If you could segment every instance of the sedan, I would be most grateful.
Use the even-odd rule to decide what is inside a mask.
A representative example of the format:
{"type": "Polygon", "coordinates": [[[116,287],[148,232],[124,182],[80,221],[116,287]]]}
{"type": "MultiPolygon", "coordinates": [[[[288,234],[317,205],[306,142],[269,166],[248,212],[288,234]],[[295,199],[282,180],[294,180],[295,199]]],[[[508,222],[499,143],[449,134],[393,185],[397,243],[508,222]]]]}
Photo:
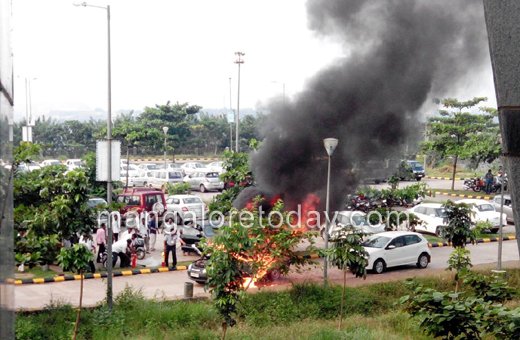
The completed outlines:
{"type": "Polygon", "coordinates": [[[150,170],[152,171],[161,169],[155,164],[153,163],[143,163],[139,165],[138,168],[144,170],[150,170]]]}
{"type": "Polygon", "coordinates": [[[438,203],[425,203],[417,205],[413,208],[407,210],[407,212],[415,215],[423,222],[414,228],[419,231],[422,230],[426,232],[434,234],[439,237],[442,237],[442,232],[444,228],[448,223],[446,214],[442,204],[438,203]]]}
{"type": "Polygon", "coordinates": [[[166,210],[172,212],[176,212],[179,216],[182,221],[202,220],[208,217],[204,215],[208,212],[208,207],[199,197],[192,195],[169,195],[166,200],[166,210]]]}
{"type": "MultiPolygon", "coordinates": [[[[342,211],[335,214],[334,219],[330,228],[330,233],[329,234],[331,238],[334,238],[339,231],[346,226],[350,225],[362,231],[367,234],[371,234],[380,233],[385,231],[385,224],[371,224],[367,221],[366,217],[366,213],[359,211],[342,211]]],[[[325,229],[322,229],[320,232],[322,237],[324,236],[323,233],[325,229]]]]}
{"type": "Polygon", "coordinates": [[[203,164],[198,162],[186,162],[181,166],[183,169],[186,176],[195,172],[202,171],[206,171],[210,170],[203,164]]]}
{"type": "Polygon", "coordinates": [[[413,264],[422,269],[426,268],[431,261],[431,253],[428,246],[428,242],[424,236],[418,233],[398,231],[391,231],[377,234],[371,236],[361,244],[368,254],[368,259],[367,270],[371,270],[377,274],[381,274],[388,268],[398,266],[413,264]]]}
{"type": "Polygon", "coordinates": [[[199,171],[201,172],[195,172],[190,174],[185,177],[183,181],[190,184],[191,189],[198,190],[201,192],[205,192],[211,190],[216,190],[220,191],[224,189],[224,182],[220,180],[218,172],[205,172],[199,171]]]}
{"type": "Polygon", "coordinates": [[[222,173],[224,172],[223,167],[223,161],[219,161],[217,162],[213,162],[209,164],[208,165],[207,167],[213,171],[220,173],[222,173]]]}
{"type": "MultiPolygon", "coordinates": [[[[489,202],[485,200],[473,199],[464,199],[457,202],[458,203],[464,203],[473,205],[472,210],[474,213],[473,217],[471,218],[473,223],[482,222],[490,222],[492,226],[490,230],[491,233],[495,233],[499,231],[500,225],[500,212],[496,211],[494,206],[489,202]]],[[[502,218],[502,225],[507,225],[507,215],[503,213],[502,218]]]]}

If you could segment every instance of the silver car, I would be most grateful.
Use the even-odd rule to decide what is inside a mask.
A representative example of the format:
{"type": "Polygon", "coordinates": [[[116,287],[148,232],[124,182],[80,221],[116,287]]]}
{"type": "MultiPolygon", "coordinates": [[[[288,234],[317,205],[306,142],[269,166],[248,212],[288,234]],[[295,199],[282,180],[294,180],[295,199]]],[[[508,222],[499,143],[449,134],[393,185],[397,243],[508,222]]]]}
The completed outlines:
{"type": "MultiPolygon", "coordinates": [[[[513,224],[514,222],[514,218],[513,214],[512,205],[511,195],[509,194],[503,194],[504,198],[503,211],[507,216],[507,223],[509,223],[513,224]]],[[[497,212],[500,212],[501,206],[501,195],[498,195],[494,197],[493,202],[494,207],[497,212]]]]}
{"type": "Polygon", "coordinates": [[[183,177],[182,173],[178,171],[168,170],[158,170],[154,172],[154,177],[149,180],[150,184],[157,188],[161,188],[162,192],[166,192],[166,184],[168,183],[174,185],[183,182],[183,177]]]}
{"type": "Polygon", "coordinates": [[[184,182],[189,183],[191,188],[191,189],[198,190],[201,192],[207,192],[205,191],[215,190],[222,191],[224,188],[224,182],[220,180],[218,172],[207,172],[199,171],[188,175],[184,178],[184,182]]]}
{"type": "Polygon", "coordinates": [[[199,197],[192,195],[170,195],[166,200],[166,210],[172,212],[177,212],[182,221],[201,220],[207,218],[205,215],[208,211],[208,207],[199,197]]]}
{"type": "Polygon", "coordinates": [[[207,171],[211,170],[209,169],[203,164],[199,162],[187,162],[182,165],[182,169],[183,168],[185,175],[193,174],[191,173],[202,171],[207,171]]]}

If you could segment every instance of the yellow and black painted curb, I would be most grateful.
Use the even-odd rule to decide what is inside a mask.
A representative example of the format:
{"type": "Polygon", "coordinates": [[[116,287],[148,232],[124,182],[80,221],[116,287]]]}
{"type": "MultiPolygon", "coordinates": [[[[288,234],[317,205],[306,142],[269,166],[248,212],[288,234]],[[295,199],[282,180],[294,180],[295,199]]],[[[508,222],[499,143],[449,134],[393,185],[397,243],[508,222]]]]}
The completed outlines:
{"type": "MultiPolygon", "coordinates": [[[[179,161],[219,161],[222,159],[218,158],[208,158],[203,157],[199,158],[177,158],[174,160],[179,161]]],[[[164,162],[164,158],[142,158],[140,159],[130,159],[130,161],[136,161],[141,162],[145,161],[158,162],[164,162]]]]}
{"type": "Polygon", "coordinates": [[[441,192],[435,192],[435,195],[440,195],[444,196],[457,197],[465,198],[478,199],[490,200],[494,198],[491,196],[477,196],[471,195],[457,194],[441,192]]]}
{"type": "MultiPolygon", "coordinates": [[[[168,268],[138,269],[129,270],[125,270],[113,272],[113,277],[127,276],[156,273],[174,271],[178,271],[187,270],[187,266],[178,266],[175,268],[172,267],[168,268]]],[[[59,276],[47,278],[23,279],[14,280],[14,285],[35,284],[70,281],[77,280],[81,280],[81,275],[66,275],[64,276],[59,276]]],[[[87,273],[82,276],[85,279],[107,278],[107,275],[106,271],[101,273],[87,273]]]]}
{"type": "MultiPolygon", "coordinates": [[[[486,238],[482,239],[479,239],[475,242],[479,243],[483,243],[498,242],[499,240],[499,238],[486,238]]],[[[430,243],[427,245],[431,248],[440,247],[446,247],[451,246],[451,243],[430,243]]],[[[514,240],[516,240],[516,236],[508,236],[502,238],[503,241],[514,240]]]]}
{"type": "MultiPolygon", "coordinates": [[[[449,180],[449,181],[453,180],[453,178],[447,177],[437,177],[425,176],[424,178],[428,179],[443,180],[449,180]]],[[[455,180],[464,180],[467,178],[460,177],[462,178],[457,178],[456,176],[455,180]]]]}

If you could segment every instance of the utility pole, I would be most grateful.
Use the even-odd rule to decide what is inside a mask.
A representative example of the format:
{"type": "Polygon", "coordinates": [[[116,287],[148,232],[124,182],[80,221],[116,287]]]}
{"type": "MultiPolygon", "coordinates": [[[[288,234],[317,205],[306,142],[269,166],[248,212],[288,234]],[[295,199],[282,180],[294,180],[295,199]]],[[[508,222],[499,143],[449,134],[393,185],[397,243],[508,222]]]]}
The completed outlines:
{"type": "MultiPolygon", "coordinates": [[[[232,107],[232,96],[231,98],[232,93],[232,89],[231,84],[232,79],[230,76],[229,81],[229,97],[230,107],[229,105],[230,113],[232,113],[233,112],[232,107]]],[[[230,149],[232,152],[233,148],[233,142],[232,144],[233,136],[232,125],[232,121],[229,122],[230,126],[230,149]]]]}
{"type": "Polygon", "coordinates": [[[239,152],[239,121],[240,101],[240,68],[242,63],[243,65],[244,61],[244,60],[240,59],[246,54],[242,52],[234,52],[236,53],[234,54],[238,56],[238,59],[233,63],[238,64],[238,87],[237,102],[236,125],[236,142],[235,140],[236,146],[236,152],[239,152]]]}

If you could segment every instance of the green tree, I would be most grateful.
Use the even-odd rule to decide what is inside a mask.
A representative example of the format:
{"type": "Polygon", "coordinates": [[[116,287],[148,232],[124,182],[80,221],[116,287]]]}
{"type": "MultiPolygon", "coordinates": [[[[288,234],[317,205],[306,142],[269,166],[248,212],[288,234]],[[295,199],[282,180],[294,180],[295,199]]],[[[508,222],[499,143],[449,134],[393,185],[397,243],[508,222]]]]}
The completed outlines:
{"type": "Polygon", "coordinates": [[[313,250],[315,233],[306,233],[303,229],[293,227],[294,220],[288,216],[288,212],[283,212],[283,203],[280,199],[273,207],[269,216],[265,216],[265,212],[261,212],[261,198],[256,197],[250,210],[244,209],[239,212],[235,209],[229,224],[220,227],[217,236],[212,239],[211,243],[203,243],[204,253],[209,256],[207,270],[208,276],[207,287],[214,296],[214,305],[223,319],[223,340],[225,336],[227,327],[236,324],[235,317],[242,293],[248,289],[252,283],[256,282],[270,273],[273,276],[288,274],[291,265],[297,269],[313,261],[300,256],[294,249],[303,241],[308,240],[312,246],[308,249],[313,250]],[[249,277],[247,283],[245,277],[249,277]]]}
{"type": "Polygon", "coordinates": [[[342,321],[343,315],[347,270],[350,270],[354,274],[356,278],[361,277],[366,280],[366,272],[367,258],[368,254],[361,245],[362,239],[366,234],[351,225],[347,225],[336,233],[333,236],[330,240],[331,244],[332,244],[330,248],[323,251],[324,256],[326,256],[331,266],[334,266],[343,271],[343,286],[341,302],[340,317],[338,329],[341,330],[342,321]]]}
{"type": "Polygon", "coordinates": [[[474,244],[476,243],[476,234],[472,224],[471,218],[474,214],[470,205],[463,203],[456,203],[450,200],[448,200],[443,206],[448,224],[442,228],[441,235],[455,248],[465,248],[467,242],[474,244]]]}
{"type": "Polygon", "coordinates": [[[84,272],[87,267],[88,269],[89,262],[93,260],[94,256],[91,250],[89,249],[83,244],[79,243],[70,248],[62,248],[60,254],[57,259],[60,265],[65,268],[69,268],[79,273],[80,277],[80,290],[79,307],[73,335],[73,339],[75,340],[77,336],[82,308],[84,272]]]}
{"type": "Polygon", "coordinates": [[[463,109],[468,109],[474,107],[480,103],[488,99],[484,97],[477,97],[464,102],[461,102],[453,98],[443,99],[442,104],[447,108],[456,110],[454,111],[443,110],[439,111],[440,116],[430,117],[428,121],[429,133],[432,137],[430,141],[423,142],[423,150],[428,151],[435,151],[445,157],[450,156],[454,157],[453,166],[453,171],[452,190],[454,190],[454,184],[458,159],[471,159],[491,161],[498,156],[499,148],[498,129],[498,125],[495,121],[496,113],[487,108],[482,108],[483,114],[473,114],[469,112],[463,112],[463,109]]]}

